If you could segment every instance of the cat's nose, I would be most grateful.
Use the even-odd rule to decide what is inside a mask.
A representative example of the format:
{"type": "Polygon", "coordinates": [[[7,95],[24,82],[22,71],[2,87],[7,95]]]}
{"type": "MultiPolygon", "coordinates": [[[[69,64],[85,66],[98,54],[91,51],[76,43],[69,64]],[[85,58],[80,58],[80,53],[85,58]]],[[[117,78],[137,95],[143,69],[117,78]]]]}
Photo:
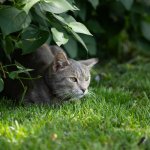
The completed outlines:
{"type": "Polygon", "coordinates": [[[86,90],[86,89],[83,88],[81,89],[84,94],[86,90]]]}

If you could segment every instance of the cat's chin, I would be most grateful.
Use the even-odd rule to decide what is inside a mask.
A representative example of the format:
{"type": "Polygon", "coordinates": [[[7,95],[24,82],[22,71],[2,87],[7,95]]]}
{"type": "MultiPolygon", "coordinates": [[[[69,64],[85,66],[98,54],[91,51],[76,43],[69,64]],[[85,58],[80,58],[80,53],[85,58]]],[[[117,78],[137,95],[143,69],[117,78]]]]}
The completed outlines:
{"type": "Polygon", "coordinates": [[[88,92],[88,91],[87,89],[85,93],[80,93],[82,92],[78,93],[80,92],[76,93],[74,93],[73,96],[69,96],[69,93],[68,96],[66,95],[57,95],[57,97],[64,101],[68,101],[72,99],[80,99],[84,97],[88,92]]]}

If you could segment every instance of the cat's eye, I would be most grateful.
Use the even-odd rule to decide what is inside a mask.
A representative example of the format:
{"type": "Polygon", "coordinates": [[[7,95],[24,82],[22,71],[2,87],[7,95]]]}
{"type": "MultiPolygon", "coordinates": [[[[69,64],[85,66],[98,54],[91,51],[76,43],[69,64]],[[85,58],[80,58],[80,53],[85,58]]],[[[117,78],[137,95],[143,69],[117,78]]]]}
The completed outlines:
{"type": "Polygon", "coordinates": [[[70,77],[70,80],[73,82],[77,82],[77,78],[73,77],[70,77]]]}
{"type": "Polygon", "coordinates": [[[89,76],[85,78],[85,81],[88,81],[90,77],[89,76]]]}

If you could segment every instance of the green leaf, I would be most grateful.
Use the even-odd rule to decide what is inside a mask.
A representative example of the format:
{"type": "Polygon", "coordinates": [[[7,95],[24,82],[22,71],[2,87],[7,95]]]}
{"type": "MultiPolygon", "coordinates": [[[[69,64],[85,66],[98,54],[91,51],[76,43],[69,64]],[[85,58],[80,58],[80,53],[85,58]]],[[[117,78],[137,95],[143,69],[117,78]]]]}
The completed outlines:
{"type": "Polygon", "coordinates": [[[88,51],[88,50],[84,42],[79,35],[72,30],[73,29],[68,28],[67,29],[73,36],[79,43],[81,43],[84,48],[88,51]]]}
{"type": "Polygon", "coordinates": [[[24,11],[28,14],[28,13],[32,6],[33,8],[33,4],[34,5],[41,0],[26,0],[25,6],[23,8],[24,11]]]}
{"type": "Polygon", "coordinates": [[[71,2],[72,6],[75,2],[75,0],[66,0],[69,1],[70,4],[71,2]]]}
{"type": "Polygon", "coordinates": [[[76,10],[78,9],[74,7],[69,3],[65,0],[44,0],[44,2],[41,2],[40,5],[42,9],[49,12],[58,14],[66,12],[66,11],[70,10],[74,11],[72,10],[76,10]]]}
{"type": "Polygon", "coordinates": [[[52,34],[53,34],[53,38],[57,45],[60,46],[63,44],[66,44],[68,42],[68,38],[66,37],[65,37],[64,33],[60,32],[55,28],[51,28],[52,34]]]}
{"type": "Polygon", "coordinates": [[[15,60],[15,64],[18,70],[25,70],[26,68],[18,62],[16,61],[15,60]]]}
{"type": "Polygon", "coordinates": [[[30,24],[31,23],[31,19],[29,15],[27,15],[22,25],[23,30],[24,29],[27,28],[30,24]]]}
{"type": "Polygon", "coordinates": [[[69,37],[69,39],[68,43],[64,45],[65,48],[70,57],[73,58],[77,57],[78,54],[78,50],[77,41],[75,40],[71,37],[69,37]]]}
{"type": "Polygon", "coordinates": [[[78,22],[71,22],[67,25],[72,28],[73,31],[77,33],[81,33],[89,35],[92,35],[89,31],[82,23],[78,22]]]}
{"type": "Polygon", "coordinates": [[[29,16],[27,16],[25,12],[13,7],[9,7],[5,8],[0,8],[0,26],[2,31],[5,36],[9,34],[20,30],[27,27],[30,24],[31,20],[29,16]]]}
{"type": "Polygon", "coordinates": [[[68,24],[72,22],[76,22],[76,21],[72,16],[64,14],[60,16],[60,15],[53,14],[54,17],[63,24],[67,25],[68,27],[68,24]]]}
{"type": "Polygon", "coordinates": [[[52,15],[62,24],[68,25],[64,18],[58,15],[54,14],[52,15]]]}
{"type": "Polygon", "coordinates": [[[96,9],[96,8],[99,4],[99,0],[88,0],[92,5],[95,9],[96,9]]]}
{"type": "Polygon", "coordinates": [[[84,41],[88,49],[88,53],[91,55],[96,55],[97,51],[96,42],[94,38],[94,37],[89,36],[85,35],[82,35],[81,38],[85,40],[84,41]]]}
{"type": "Polygon", "coordinates": [[[22,48],[23,54],[27,54],[32,52],[36,50],[38,48],[43,44],[45,43],[49,36],[49,32],[44,30],[39,29],[31,27],[29,27],[22,33],[21,38],[20,44],[21,43],[20,47],[22,48]]]}
{"type": "Polygon", "coordinates": [[[2,92],[4,88],[4,82],[2,78],[0,76],[0,92],[2,92]]]}
{"type": "Polygon", "coordinates": [[[130,10],[133,4],[134,0],[120,0],[120,1],[124,6],[127,10],[130,10]]]}
{"type": "Polygon", "coordinates": [[[87,50],[87,48],[84,42],[78,34],[74,31],[73,31],[71,27],[69,27],[69,23],[72,23],[72,21],[76,20],[72,17],[65,15],[63,19],[62,17],[57,15],[53,15],[56,19],[60,21],[60,23],[67,25],[65,26],[64,26],[67,31],[72,34],[75,39],[80,43],[81,43],[83,47],[87,50]]]}
{"type": "Polygon", "coordinates": [[[48,25],[48,19],[41,9],[39,5],[40,4],[36,4],[34,7],[34,9],[35,13],[32,13],[32,15],[33,19],[31,19],[35,22],[36,22],[42,26],[47,27],[48,27],[49,23],[48,25]]]}
{"type": "Polygon", "coordinates": [[[68,24],[73,22],[77,22],[76,21],[72,16],[68,15],[64,14],[66,15],[63,15],[64,19],[67,23],[68,24]]]}
{"type": "Polygon", "coordinates": [[[13,52],[14,48],[11,37],[10,36],[6,36],[4,41],[3,42],[3,46],[4,50],[7,55],[11,54],[13,52]]]}
{"type": "Polygon", "coordinates": [[[150,23],[148,22],[144,21],[141,23],[141,27],[142,33],[145,39],[149,40],[150,42],[150,23]]]}
{"type": "Polygon", "coordinates": [[[17,79],[19,78],[19,74],[22,73],[26,73],[28,76],[28,72],[34,70],[32,69],[23,69],[21,70],[13,71],[9,73],[9,78],[14,79],[12,80],[17,79]]]}
{"type": "Polygon", "coordinates": [[[77,21],[71,16],[67,15],[63,15],[63,17],[53,14],[53,16],[63,24],[64,24],[70,27],[74,32],[81,33],[89,35],[92,35],[86,27],[86,26],[79,22],[75,22],[77,21]]]}

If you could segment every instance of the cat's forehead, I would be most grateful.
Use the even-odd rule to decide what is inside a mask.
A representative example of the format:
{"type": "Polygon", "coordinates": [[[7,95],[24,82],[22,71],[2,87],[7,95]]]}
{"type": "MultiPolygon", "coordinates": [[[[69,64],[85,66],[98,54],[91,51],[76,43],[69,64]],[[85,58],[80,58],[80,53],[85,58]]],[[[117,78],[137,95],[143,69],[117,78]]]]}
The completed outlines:
{"type": "Polygon", "coordinates": [[[69,73],[78,77],[82,78],[83,77],[84,79],[85,76],[89,76],[90,72],[89,74],[89,68],[78,61],[76,61],[71,59],[69,60],[70,64],[68,68],[68,73],[69,73]]]}

